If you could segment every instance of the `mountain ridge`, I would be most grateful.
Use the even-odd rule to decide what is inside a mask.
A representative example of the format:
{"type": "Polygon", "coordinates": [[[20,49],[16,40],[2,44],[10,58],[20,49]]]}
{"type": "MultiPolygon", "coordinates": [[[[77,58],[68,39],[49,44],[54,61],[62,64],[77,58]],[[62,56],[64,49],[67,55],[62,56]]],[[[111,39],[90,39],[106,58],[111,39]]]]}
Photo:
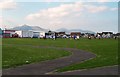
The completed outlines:
{"type": "Polygon", "coordinates": [[[31,26],[24,24],[24,25],[12,28],[10,29],[15,30],[28,30],[41,31],[50,31],[47,29],[45,29],[38,26],[31,26]]]}
{"type": "MultiPolygon", "coordinates": [[[[28,30],[39,31],[43,31],[48,32],[50,30],[42,28],[38,26],[32,26],[24,24],[24,25],[12,28],[10,29],[15,30],[28,30]]],[[[88,33],[96,33],[94,32],[89,30],[75,29],[71,29],[61,28],[54,31],[59,32],[67,32],[65,33],[75,32],[88,33]]]]}
{"type": "Polygon", "coordinates": [[[71,32],[75,32],[88,33],[95,33],[95,32],[88,30],[76,29],[71,29],[61,28],[56,30],[57,31],[61,31],[69,33],[71,32]]]}

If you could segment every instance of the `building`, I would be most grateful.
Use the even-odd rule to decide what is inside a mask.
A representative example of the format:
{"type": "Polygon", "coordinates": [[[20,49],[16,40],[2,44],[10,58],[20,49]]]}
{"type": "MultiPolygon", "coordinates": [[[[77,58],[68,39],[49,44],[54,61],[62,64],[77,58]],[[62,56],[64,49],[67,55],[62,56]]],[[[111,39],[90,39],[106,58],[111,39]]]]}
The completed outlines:
{"type": "Polygon", "coordinates": [[[70,35],[73,39],[74,36],[79,36],[80,38],[81,34],[80,32],[71,32],[70,35]]]}
{"type": "Polygon", "coordinates": [[[46,32],[46,38],[53,38],[54,35],[56,38],[56,32],[49,30],[47,34],[46,32]]]}
{"type": "Polygon", "coordinates": [[[120,33],[116,33],[116,36],[120,36],[120,33]]]}
{"type": "Polygon", "coordinates": [[[116,38],[120,38],[120,33],[115,33],[117,34],[113,34],[114,39],[116,36],[116,38]]]}
{"type": "Polygon", "coordinates": [[[33,34],[33,38],[40,38],[40,32],[34,31],[33,34]]]}
{"type": "Polygon", "coordinates": [[[113,32],[103,32],[101,33],[106,35],[109,34],[113,34],[113,32]]]}
{"type": "Polygon", "coordinates": [[[33,36],[33,31],[29,31],[25,30],[27,31],[23,30],[25,31],[19,30],[21,31],[16,31],[14,32],[18,34],[18,37],[23,38],[32,38],[33,36]]]}
{"type": "Polygon", "coordinates": [[[40,38],[44,38],[46,36],[46,32],[40,32],[40,38]]]}
{"type": "Polygon", "coordinates": [[[12,38],[12,35],[15,34],[15,30],[3,30],[3,38],[12,38]]]}
{"type": "Polygon", "coordinates": [[[66,37],[66,33],[64,32],[55,32],[56,37],[60,38],[64,38],[65,35],[66,37]]]}
{"type": "Polygon", "coordinates": [[[2,36],[3,32],[1,28],[0,29],[0,38],[2,38],[2,36]]]}
{"type": "Polygon", "coordinates": [[[55,32],[57,36],[60,36],[63,35],[61,36],[65,35],[65,32],[55,32]]]}
{"type": "Polygon", "coordinates": [[[97,38],[98,35],[102,36],[102,33],[97,33],[96,36],[97,38]]]}
{"type": "Polygon", "coordinates": [[[113,36],[113,32],[102,32],[102,38],[112,38],[113,36]]]}

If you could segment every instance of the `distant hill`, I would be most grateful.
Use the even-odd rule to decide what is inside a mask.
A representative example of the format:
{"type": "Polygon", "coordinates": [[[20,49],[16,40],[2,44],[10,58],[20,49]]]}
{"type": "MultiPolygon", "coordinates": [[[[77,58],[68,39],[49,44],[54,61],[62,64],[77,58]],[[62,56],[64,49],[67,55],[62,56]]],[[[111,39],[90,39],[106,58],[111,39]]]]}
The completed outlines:
{"type": "Polygon", "coordinates": [[[59,32],[60,31],[68,33],[72,32],[76,32],[87,33],[95,33],[95,32],[88,30],[76,29],[71,29],[62,28],[55,30],[59,32]]]}
{"type": "MultiPolygon", "coordinates": [[[[20,26],[12,28],[10,29],[13,30],[27,30],[40,31],[48,32],[50,30],[42,28],[38,26],[30,26],[25,24],[25,25],[20,26]]],[[[65,33],[75,32],[88,33],[95,33],[95,32],[87,30],[77,29],[72,29],[60,28],[61,29],[57,29],[56,32],[67,32],[65,33]]]]}
{"type": "Polygon", "coordinates": [[[40,31],[45,31],[45,32],[49,31],[49,30],[42,28],[38,26],[31,26],[27,25],[24,25],[20,26],[12,28],[12,30],[27,30],[40,31]]]}

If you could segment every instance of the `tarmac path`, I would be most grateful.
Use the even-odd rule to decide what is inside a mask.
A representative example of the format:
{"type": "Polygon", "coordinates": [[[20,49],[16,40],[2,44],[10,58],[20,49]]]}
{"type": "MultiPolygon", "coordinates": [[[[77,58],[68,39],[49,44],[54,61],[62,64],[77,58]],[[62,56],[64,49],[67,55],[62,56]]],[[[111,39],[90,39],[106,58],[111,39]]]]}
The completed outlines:
{"type": "Polygon", "coordinates": [[[46,61],[35,63],[25,65],[16,67],[16,68],[3,69],[2,72],[3,75],[118,75],[118,66],[100,67],[91,69],[81,70],[70,71],[66,72],[58,73],[54,72],[56,69],[64,67],[75,63],[79,63],[83,61],[91,59],[96,57],[96,55],[90,52],[88,52],[81,50],[73,48],[64,48],[56,47],[40,46],[24,45],[21,46],[28,46],[42,48],[53,48],[63,50],[69,51],[73,54],[72,55],[56,59],[52,60],[46,61]]]}
{"type": "Polygon", "coordinates": [[[57,73],[56,74],[54,73],[52,74],[57,75],[118,75],[119,74],[118,71],[118,67],[116,64],[115,66],[111,66],[99,67],[90,69],[80,70],[70,71],[57,73]]]}
{"type": "MultiPolygon", "coordinates": [[[[2,72],[3,75],[44,75],[48,73],[49,72],[56,70],[58,68],[64,67],[70,65],[70,64],[79,63],[86,60],[96,57],[96,55],[90,52],[83,51],[78,49],[72,48],[66,48],[52,47],[37,46],[33,46],[32,47],[47,48],[54,48],[62,50],[64,50],[72,52],[72,55],[65,57],[64,57],[57,59],[46,61],[41,62],[37,63],[34,64],[34,63],[21,66],[19,66],[15,68],[3,69],[2,72]]],[[[26,46],[30,46],[32,45],[23,45],[26,46]]]]}

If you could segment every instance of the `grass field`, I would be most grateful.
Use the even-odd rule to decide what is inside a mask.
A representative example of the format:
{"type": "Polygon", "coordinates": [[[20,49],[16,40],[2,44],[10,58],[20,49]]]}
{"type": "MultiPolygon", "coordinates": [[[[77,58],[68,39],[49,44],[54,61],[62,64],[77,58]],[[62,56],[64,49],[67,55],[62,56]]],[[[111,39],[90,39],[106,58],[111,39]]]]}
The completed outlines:
{"type": "Polygon", "coordinates": [[[0,71],[2,68],[2,38],[0,38],[0,71]]]}
{"type": "Polygon", "coordinates": [[[44,60],[49,60],[60,57],[70,55],[70,53],[62,50],[62,51],[60,50],[39,48],[23,47],[17,45],[26,45],[41,46],[45,46],[62,47],[77,48],[83,50],[96,54],[96,58],[83,62],[84,63],[73,64],[69,66],[67,66],[63,68],[58,68],[58,72],[73,70],[82,69],[86,69],[98,67],[105,66],[117,65],[118,63],[118,40],[112,39],[100,39],[102,40],[96,39],[89,40],[87,39],[74,40],[66,39],[61,39],[53,40],[49,39],[45,40],[41,39],[29,39],[31,38],[25,39],[17,39],[13,38],[9,39],[3,39],[3,68],[13,67],[14,66],[26,64],[26,61],[29,60],[29,57],[32,56],[33,60],[29,63],[36,62],[44,60]],[[6,44],[14,44],[14,46],[10,46],[6,44]],[[44,58],[41,58],[41,56],[44,56],[44,58]],[[49,57],[47,56],[50,55],[49,57]]]}
{"type": "MultiPolygon", "coordinates": [[[[9,45],[8,42],[7,44],[3,44],[2,48],[3,52],[2,54],[2,58],[3,62],[2,60],[3,66],[2,64],[3,68],[5,68],[14,67],[25,64],[29,64],[31,63],[43,61],[48,60],[50,60],[62,57],[67,56],[71,54],[70,52],[65,51],[61,50],[63,51],[56,49],[47,48],[43,48],[28,46],[14,44],[17,42],[13,41],[13,42],[12,44],[14,45],[9,45]]],[[[3,43],[6,43],[7,42],[6,40],[5,42],[3,38],[3,43]]],[[[26,41],[22,42],[23,44],[27,44],[24,42],[26,41]]],[[[13,39],[12,40],[10,38],[9,41],[12,41],[13,39]]],[[[26,39],[21,39],[24,40],[28,40],[26,39]]],[[[7,40],[9,39],[4,39],[7,40]]],[[[15,40],[16,40],[15,38],[14,41],[15,40]]]]}

